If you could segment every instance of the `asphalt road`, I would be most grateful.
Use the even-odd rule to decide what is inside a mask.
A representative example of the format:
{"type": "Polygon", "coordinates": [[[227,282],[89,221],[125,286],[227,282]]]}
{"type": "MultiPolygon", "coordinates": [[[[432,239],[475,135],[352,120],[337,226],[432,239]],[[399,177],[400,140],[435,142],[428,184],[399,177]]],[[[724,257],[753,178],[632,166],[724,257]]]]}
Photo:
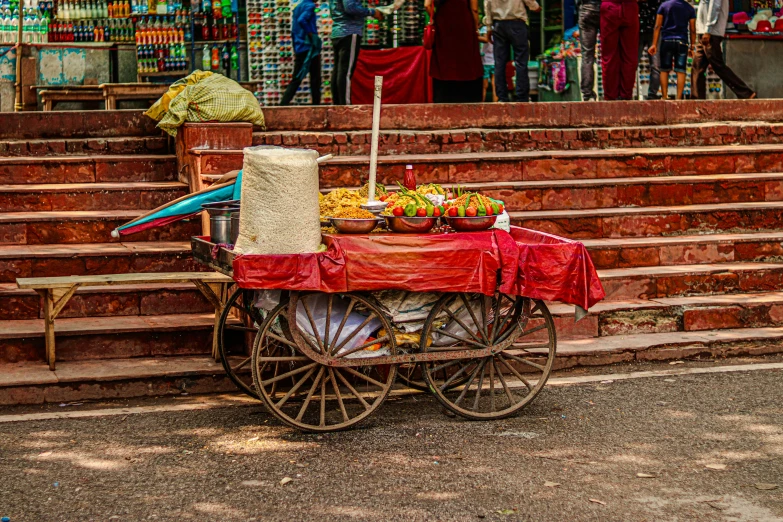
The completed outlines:
{"type": "MultiPolygon", "coordinates": [[[[12,522],[111,520],[143,521],[380,520],[691,521],[783,521],[783,370],[672,376],[550,387],[519,417],[497,422],[470,422],[445,415],[435,400],[424,395],[391,399],[362,429],[327,435],[303,435],[279,424],[259,405],[223,407],[201,410],[0,423],[0,516],[9,516],[12,522]]],[[[151,399],[138,404],[165,404],[151,399]]]]}

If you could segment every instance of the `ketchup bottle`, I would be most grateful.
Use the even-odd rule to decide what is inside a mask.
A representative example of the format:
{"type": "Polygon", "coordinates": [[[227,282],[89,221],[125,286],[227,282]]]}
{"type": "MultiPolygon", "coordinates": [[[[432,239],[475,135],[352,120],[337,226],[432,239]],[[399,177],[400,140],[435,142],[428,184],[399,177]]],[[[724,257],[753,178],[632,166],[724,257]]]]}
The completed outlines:
{"type": "Polygon", "coordinates": [[[417,185],[415,176],[412,165],[406,165],[405,176],[404,174],[403,185],[407,190],[416,190],[417,185]]]}

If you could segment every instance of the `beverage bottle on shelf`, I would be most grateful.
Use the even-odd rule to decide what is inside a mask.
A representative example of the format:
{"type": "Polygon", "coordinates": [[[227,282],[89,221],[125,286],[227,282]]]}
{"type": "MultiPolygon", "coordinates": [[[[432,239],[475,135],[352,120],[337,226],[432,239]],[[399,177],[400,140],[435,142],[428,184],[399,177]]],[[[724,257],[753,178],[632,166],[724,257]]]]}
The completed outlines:
{"type": "Polygon", "coordinates": [[[213,0],[212,5],[212,16],[216,19],[220,18],[222,14],[222,9],[220,0],[213,0]]]}
{"type": "Polygon", "coordinates": [[[167,14],[174,14],[175,11],[174,0],[167,0],[167,14]]]}
{"type": "Polygon", "coordinates": [[[211,22],[211,39],[214,40],[218,40],[220,37],[218,22],[218,20],[212,17],[211,22]]]}
{"type": "Polygon", "coordinates": [[[223,18],[227,18],[231,17],[232,13],[231,4],[231,0],[221,0],[221,14],[223,18]]]}
{"type": "Polygon", "coordinates": [[[201,28],[202,30],[201,32],[202,40],[206,41],[210,39],[210,33],[209,20],[206,18],[204,18],[202,24],[201,28]]]}
{"type": "Polygon", "coordinates": [[[139,6],[137,0],[131,0],[130,7],[131,14],[135,15],[140,13],[139,12],[139,6]]]}
{"type": "Polygon", "coordinates": [[[192,41],[191,27],[189,23],[184,26],[183,37],[183,41],[192,41]]]}
{"type": "Polygon", "coordinates": [[[109,2],[108,7],[108,18],[114,18],[115,16],[115,3],[113,2],[109,2]]]}
{"type": "Polygon", "coordinates": [[[203,0],[201,5],[201,9],[204,16],[205,16],[211,12],[212,7],[211,0],[203,0]]]}
{"type": "Polygon", "coordinates": [[[228,72],[230,67],[230,52],[228,44],[224,43],[221,50],[222,66],[225,71],[228,72]]]}
{"type": "Polygon", "coordinates": [[[218,45],[214,45],[211,50],[211,68],[215,71],[219,70],[220,64],[219,50],[217,46],[218,45]]]}
{"type": "Polygon", "coordinates": [[[211,52],[208,44],[204,44],[202,51],[202,59],[201,68],[203,71],[207,71],[211,69],[211,52]]]}
{"type": "Polygon", "coordinates": [[[236,45],[232,45],[230,55],[230,64],[232,70],[238,71],[239,67],[239,57],[236,45]]]}
{"type": "Polygon", "coordinates": [[[108,5],[106,0],[101,0],[100,3],[100,17],[103,19],[108,18],[108,5]]]}
{"type": "Polygon", "coordinates": [[[231,33],[230,37],[235,40],[238,36],[238,29],[237,16],[233,14],[232,19],[231,29],[231,33]]]}

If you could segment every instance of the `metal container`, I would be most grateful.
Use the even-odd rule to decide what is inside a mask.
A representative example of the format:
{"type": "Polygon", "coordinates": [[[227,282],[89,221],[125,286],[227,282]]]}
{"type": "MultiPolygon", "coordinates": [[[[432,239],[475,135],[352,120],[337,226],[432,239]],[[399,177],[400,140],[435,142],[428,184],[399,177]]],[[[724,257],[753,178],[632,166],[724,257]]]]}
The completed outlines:
{"type": "Polygon", "coordinates": [[[400,233],[425,233],[430,231],[434,226],[438,218],[436,217],[417,217],[395,216],[384,216],[389,230],[400,233]]]}
{"type": "Polygon", "coordinates": [[[378,218],[330,218],[330,222],[338,232],[348,234],[367,234],[374,230],[379,223],[378,218]]]}
{"type": "Polygon", "coordinates": [[[456,231],[463,232],[467,232],[488,230],[490,228],[494,225],[497,219],[498,215],[493,215],[491,216],[459,217],[445,216],[445,219],[449,226],[456,231]]]}
{"type": "Polygon", "coordinates": [[[230,217],[231,213],[240,209],[239,200],[231,200],[227,201],[203,204],[201,207],[211,216],[225,216],[230,217]]]}
{"type": "Polygon", "coordinates": [[[210,215],[210,231],[211,235],[210,238],[212,243],[219,244],[228,244],[232,241],[231,234],[231,217],[223,215],[210,215]]]}
{"type": "Polygon", "coordinates": [[[237,239],[239,234],[239,227],[240,213],[241,212],[237,211],[232,212],[230,217],[231,219],[231,244],[236,244],[237,239]]]}

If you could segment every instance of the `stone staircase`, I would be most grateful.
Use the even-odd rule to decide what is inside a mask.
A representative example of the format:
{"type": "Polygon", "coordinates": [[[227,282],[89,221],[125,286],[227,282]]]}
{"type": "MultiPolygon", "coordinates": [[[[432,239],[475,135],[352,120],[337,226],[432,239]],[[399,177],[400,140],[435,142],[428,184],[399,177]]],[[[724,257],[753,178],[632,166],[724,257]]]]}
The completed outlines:
{"type": "MultiPolygon", "coordinates": [[[[110,113],[64,113],[12,115],[10,128],[0,128],[0,357],[0,403],[42,401],[42,385],[67,381],[68,372],[74,373],[73,397],[85,396],[77,388],[99,380],[106,373],[97,366],[88,372],[84,363],[113,361],[115,369],[125,371],[137,387],[142,383],[144,363],[160,356],[204,355],[210,353],[214,308],[190,285],[145,285],[79,289],[57,319],[58,357],[64,367],[48,376],[37,371],[44,352],[42,309],[37,293],[16,288],[15,278],[138,272],[201,270],[190,255],[190,236],[200,232],[200,222],[181,222],[173,226],[138,234],[119,241],[110,237],[112,229],[146,211],[187,193],[187,186],[177,181],[175,156],[169,153],[169,140],[133,110],[110,113]],[[81,126],[68,124],[72,116],[81,126]]],[[[91,396],[133,395],[139,392],[120,392],[104,385],[91,396]]]]}
{"type": "MultiPolygon", "coordinates": [[[[783,106],[765,101],[720,102],[653,102],[458,106],[397,106],[384,109],[379,178],[388,185],[400,179],[406,164],[413,164],[419,181],[468,186],[504,200],[515,224],[579,239],[587,244],[608,294],[583,321],[574,324],[572,308],[552,305],[558,326],[560,367],[627,361],[774,353],[783,343],[783,106]]],[[[135,111],[78,114],[76,124],[60,113],[16,116],[0,138],[0,403],[30,402],[232,389],[209,356],[212,319],[210,307],[192,287],[82,288],[58,318],[58,370],[50,373],[43,361],[43,330],[38,296],[15,288],[16,277],[127,272],[198,270],[189,253],[189,236],[198,232],[198,222],[181,224],[114,242],[108,234],[115,226],[186,191],[178,181],[166,140],[135,111]]],[[[357,186],[367,175],[370,119],[369,107],[266,109],[267,130],[254,133],[254,143],[307,147],[339,155],[321,169],[321,187],[357,186]]],[[[218,174],[241,166],[241,151],[218,151],[206,164],[218,174]]]]}

